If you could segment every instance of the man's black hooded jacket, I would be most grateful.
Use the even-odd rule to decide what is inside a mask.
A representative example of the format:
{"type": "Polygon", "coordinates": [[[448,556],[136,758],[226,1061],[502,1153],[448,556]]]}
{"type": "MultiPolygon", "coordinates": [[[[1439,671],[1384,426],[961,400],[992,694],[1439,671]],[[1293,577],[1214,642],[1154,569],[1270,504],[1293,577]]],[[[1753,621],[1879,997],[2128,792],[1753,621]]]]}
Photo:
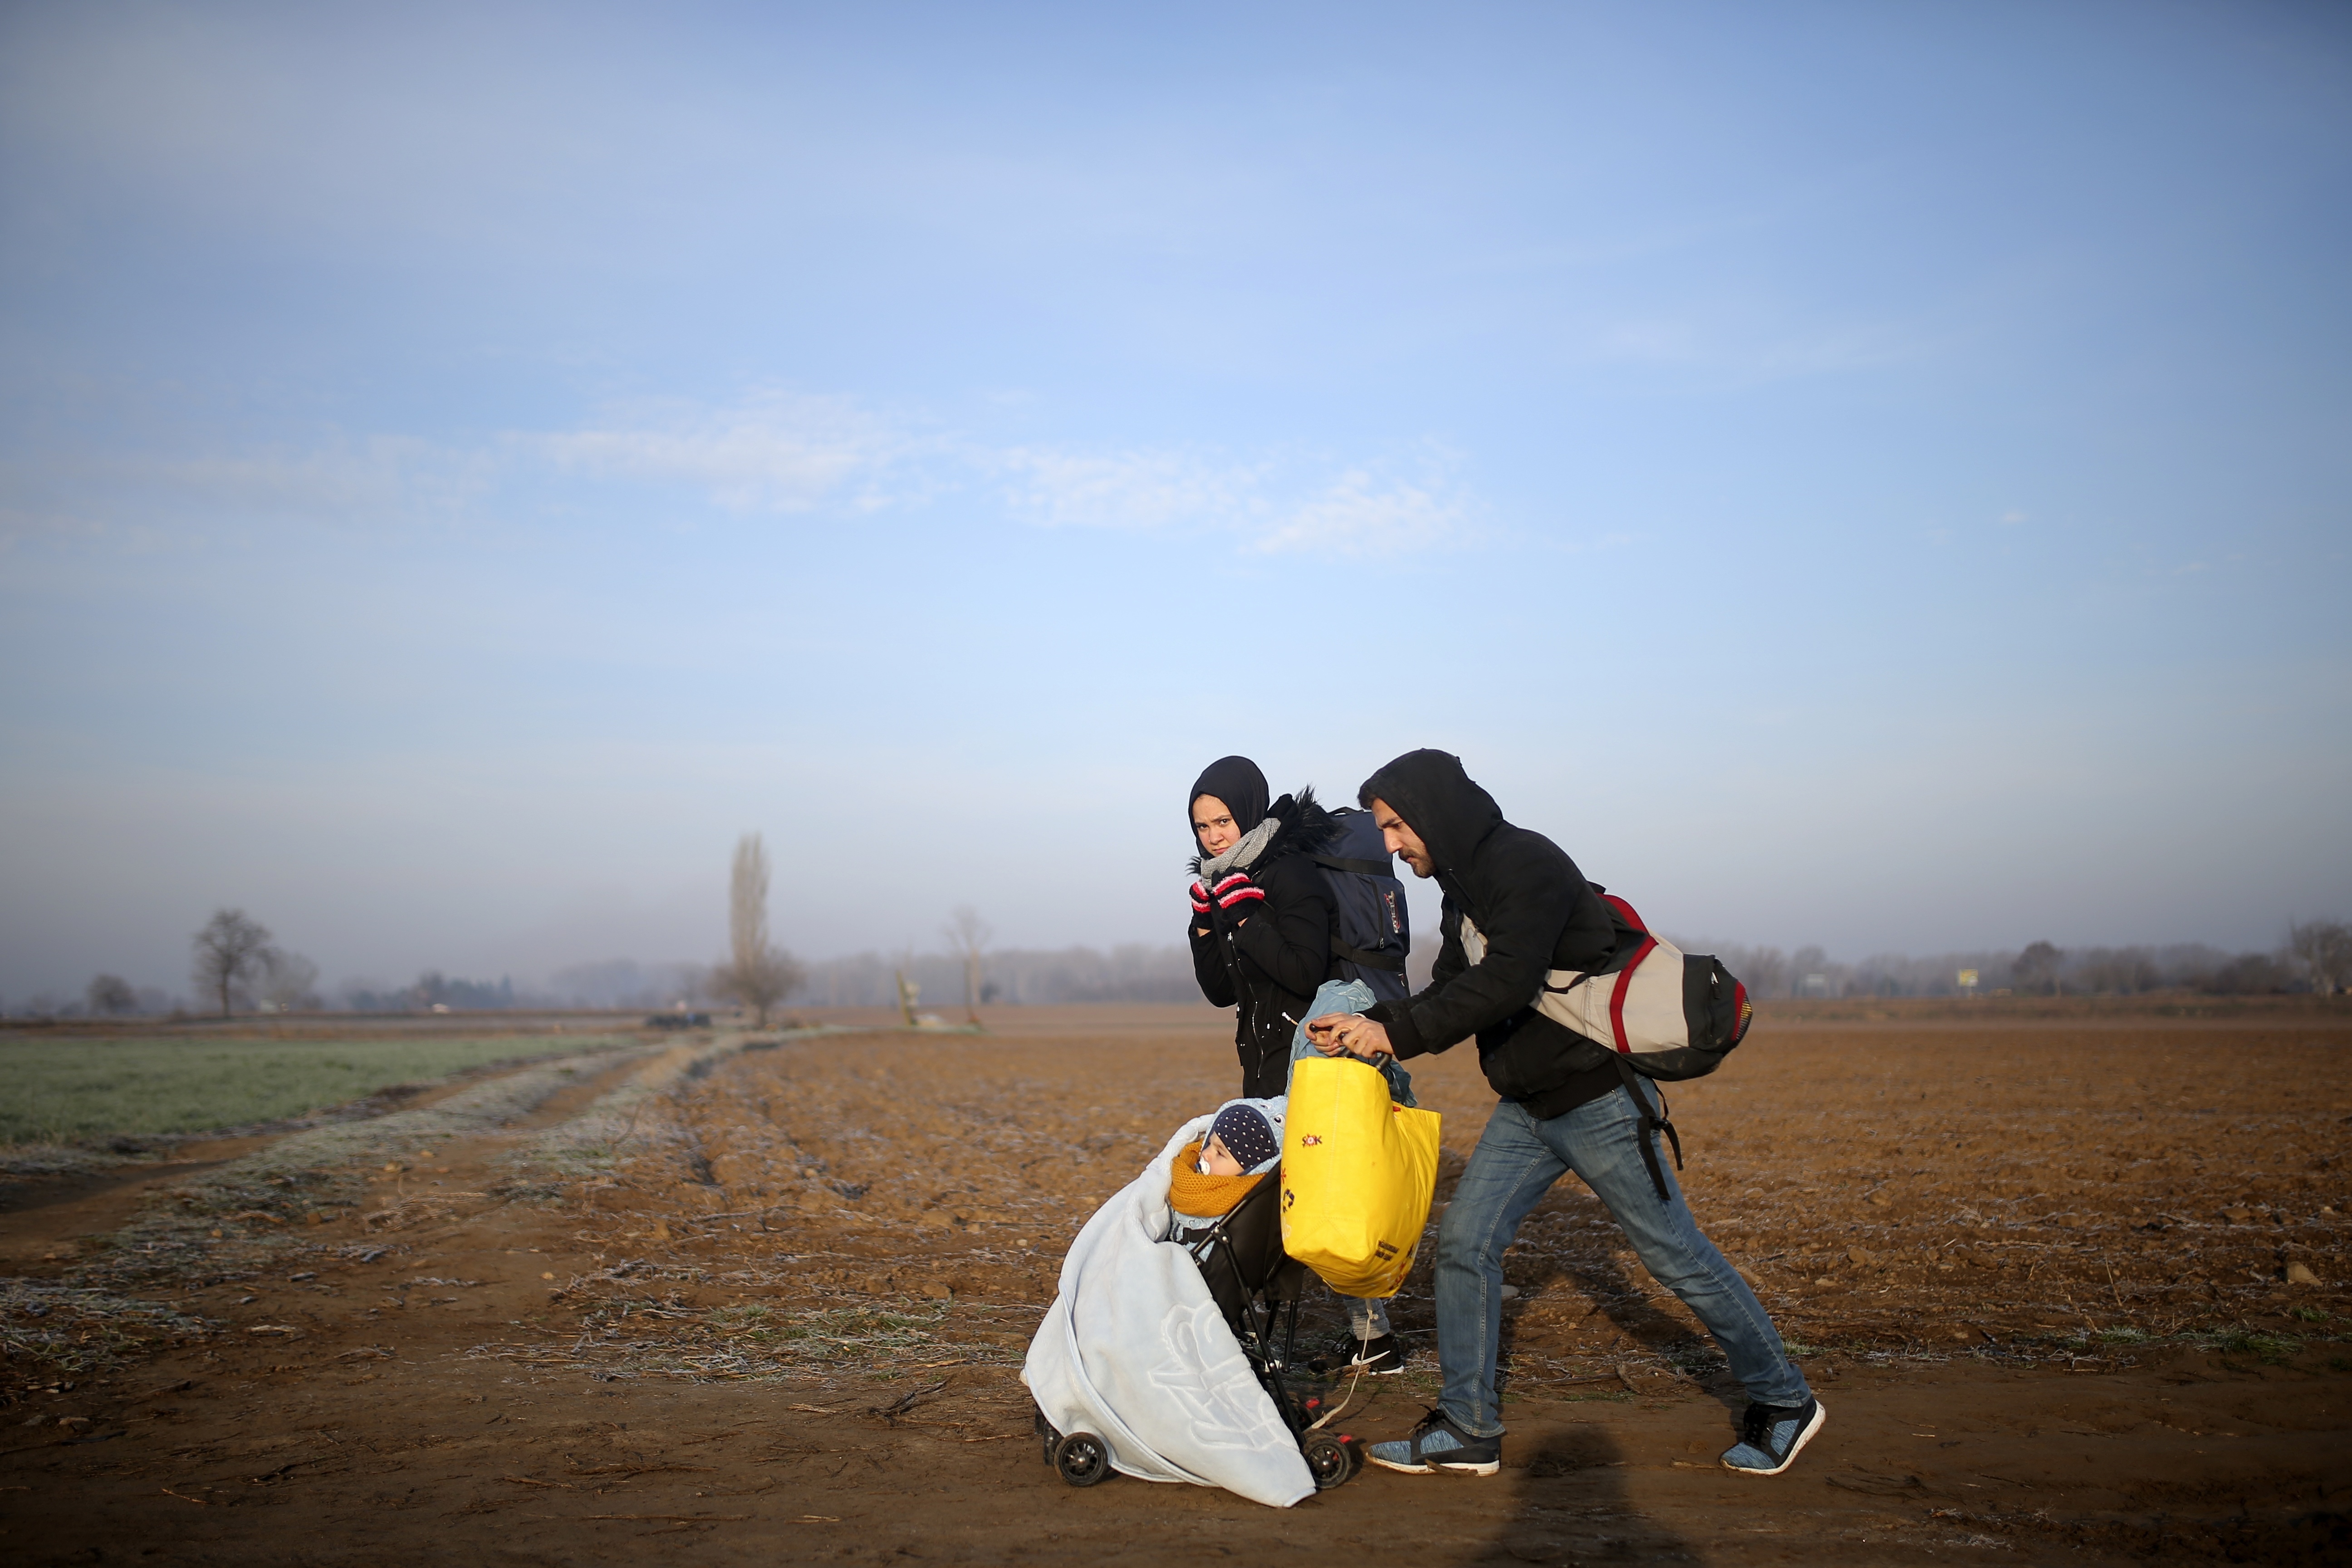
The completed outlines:
{"type": "Polygon", "coordinates": [[[1549,969],[1603,970],[1619,942],[1616,918],[1570,858],[1545,836],[1508,824],[1489,795],[1469,779],[1456,756],[1423,749],[1399,757],[1378,771],[1359,792],[1361,805],[1381,799],[1420,837],[1431,855],[1444,896],[1440,949],[1429,987],[1402,1002],[1380,1004],[1366,1015],[1384,1024],[1399,1058],[1447,1049],[1465,1037],[1476,1037],[1483,1070],[1496,1093],[1547,1119],[1602,1095],[1620,1082],[1608,1048],[1536,1012],[1532,1005],[1549,969]],[[1481,963],[1469,963],[1459,932],[1465,913],[1486,941],[1481,963]]]}

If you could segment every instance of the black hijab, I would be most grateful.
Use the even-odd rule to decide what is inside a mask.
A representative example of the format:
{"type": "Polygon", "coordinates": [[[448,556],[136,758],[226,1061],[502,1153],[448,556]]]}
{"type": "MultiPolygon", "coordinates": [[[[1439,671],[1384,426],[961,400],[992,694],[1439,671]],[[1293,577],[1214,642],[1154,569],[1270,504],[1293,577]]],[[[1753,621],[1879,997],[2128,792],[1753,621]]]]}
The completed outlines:
{"type": "Polygon", "coordinates": [[[1254,762],[1240,755],[1220,758],[1202,772],[1187,796],[1187,832],[1192,831],[1192,805],[1203,795],[1222,800],[1231,813],[1237,829],[1244,835],[1257,826],[1268,813],[1269,789],[1264,774],[1254,762]]]}

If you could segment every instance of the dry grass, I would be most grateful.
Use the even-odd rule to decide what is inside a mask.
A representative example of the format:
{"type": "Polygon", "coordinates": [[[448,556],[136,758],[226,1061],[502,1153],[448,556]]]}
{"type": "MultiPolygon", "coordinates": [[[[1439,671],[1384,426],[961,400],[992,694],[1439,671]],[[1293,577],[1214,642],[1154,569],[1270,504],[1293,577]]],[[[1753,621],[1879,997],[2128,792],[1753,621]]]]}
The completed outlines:
{"type": "MultiPolygon", "coordinates": [[[[1716,1079],[1671,1091],[1691,1162],[1683,1176],[1703,1225],[1754,1280],[1795,1351],[1863,1356],[2024,1355],[2088,1365],[2127,1361],[2147,1340],[2226,1333],[2301,1305],[2312,1318],[2272,1324],[2273,1336],[2331,1338],[2352,1306],[2337,1278],[2347,1185],[2336,1165],[2341,1091],[2315,1091],[2343,1047],[2330,1037],[2221,1026],[2160,1038],[2027,1023],[1988,1031],[1936,1024],[1913,1032],[1786,1024],[1759,1037],[1716,1079]],[[2336,1286],[2290,1290],[2282,1277],[2299,1259],[2336,1286]]],[[[631,1137],[566,1189],[583,1215],[577,1239],[625,1264],[570,1285],[591,1326],[561,1353],[619,1370],[735,1375],[839,1366],[886,1347],[926,1359],[1009,1359],[1047,1299],[1066,1239],[1178,1122],[1230,1093],[1215,1057],[1147,1037],[1089,1045],[869,1037],[853,1048],[809,1043],[748,1057],[634,1107],[631,1137]]],[[[1534,1212],[1507,1258],[1507,1361],[1521,1383],[1620,1398],[1644,1374],[1720,1366],[1693,1318],[1643,1271],[1598,1204],[1570,1177],[1534,1212]]],[[[1446,1114],[1443,1201],[1493,1101],[1466,1051],[1414,1064],[1424,1101],[1446,1114]]],[[[1397,1306],[1399,1324],[1426,1346],[1431,1329],[1427,1252],[1397,1306]]]]}

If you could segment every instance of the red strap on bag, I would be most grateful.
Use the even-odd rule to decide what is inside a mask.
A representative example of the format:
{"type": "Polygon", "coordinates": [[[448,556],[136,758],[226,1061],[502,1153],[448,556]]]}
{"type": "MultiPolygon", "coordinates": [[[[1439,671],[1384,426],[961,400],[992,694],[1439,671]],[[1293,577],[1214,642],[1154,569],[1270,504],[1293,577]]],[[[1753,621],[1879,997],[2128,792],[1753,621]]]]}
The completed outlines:
{"type": "Polygon", "coordinates": [[[1642,940],[1632,958],[1619,973],[1612,994],[1610,1015],[1615,1049],[1621,1054],[1631,1055],[1631,1048],[1622,1016],[1626,997],[1635,972],[1649,953],[1658,945],[1655,938],[1648,933],[1645,924],[1627,901],[1615,896],[1603,894],[1603,899],[1627,923],[1642,933],[1642,940]]]}

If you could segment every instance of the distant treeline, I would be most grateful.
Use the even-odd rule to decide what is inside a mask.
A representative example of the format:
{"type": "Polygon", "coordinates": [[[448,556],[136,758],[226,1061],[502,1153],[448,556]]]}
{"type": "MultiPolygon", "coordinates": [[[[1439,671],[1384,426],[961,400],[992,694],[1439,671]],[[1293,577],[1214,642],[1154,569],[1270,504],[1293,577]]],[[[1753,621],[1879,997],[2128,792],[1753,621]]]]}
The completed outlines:
{"type": "MultiPolygon", "coordinates": [[[[1961,975],[1973,971],[1979,996],[1999,993],[2122,994],[2183,989],[2217,994],[2273,994],[2314,989],[2309,966],[2290,952],[2231,952],[2201,943],[2063,950],[2043,942],[2015,950],[1979,950],[1926,956],[1885,952],[1851,963],[1833,960],[1818,945],[1787,949],[1668,937],[1686,952],[1714,954],[1759,999],[1805,996],[1949,996],[1962,994],[1961,975]]],[[[1426,984],[1438,941],[1433,932],[1416,936],[1408,971],[1416,988],[1426,984]]]]}
{"type": "MultiPolygon", "coordinates": [[[[659,1010],[715,1001],[710,966],[693,963],[614,959],[566,967],[538,987],[516,987],[509,980],[471,981],[429,973],[406,988],[347,985],[336,994],[341,1005],[359,1011],[428,1011],[436,1004],[457,1010],[526,1007],[580,1007],[659,1010]]],[[[1134,944],[1101,951],[1081,947],[1055,950],[1007,949],[984,954],[979,1000],[991,1004],[1034,1005],[1097,1002],[1180,1002],[1199,999],[1189,955],[1181,947],[1134,944]]],[[[785,1003],[805,1006],[896,1006],[897,977],[902,973],[918,989],[922,1007],[934,1010],[959,1007],[964,1000],[965,971],[961,957],[940,953],[889,954],[870,952],[804,963],[805,980],[785,1003]]]]}
{"type": "MultiPolygon", "coordinates": [[[[1818,945],[1795,949],[1675,940],[1688,952],[1716,953],[1759,998],[1811,995],[1941,996],[1960,994],[1963,971],[1975,971],[1979,995],[2002,991],[2044,994],[2134,994],[2175,988],[2222,994],[2264,994],[2314,989],[2310,966],[2290,952],[2232,953],[2207,944],[2060,949],[2047,942],[1928,956],[1886,953],[1849,963],[1833,960],[1818,945]]],[[[1111,949],[1005,950],[983,956],[980,1001],[1019,1005],[1099,1002],[1183,1002],[1200,999],[1188,952],[1179,945],[1130,944],[1111,949]]],[[[925,1008],[960,1006],[965,984],[961,959],[947,954],[866,954],[806,963],[807,983],[789,1000],[808,1006],[895,1005],[895,975],[902,972],[918,988],[925,1008]]],[[[1417,934],[1407,968],[1415,988],[1426,984],[1438,946],[1435,931],[1417,934]]],[[[670,965],[668,984],[685,1000],[698,1000],[703,993],[685,989],[684,965],[670,965]]],[[[656,989],[642,994],[646,1005],[667,1005],[656,989]]]]}
{"type": "Polygon", "coordinates": [[[2044,941],[2020,949],[1958,952],[1937,955],[1877,954],[1854,963],[1833,961],[1817,945],[1788,952],[1776,947],[1681,942],[1685,952],[1714,952],[1756,997],[1821,996],[1947,996],[1963,994],[1962,974],[1973,972],[1976,994],[2130,994],[2178,988],[2216,994],[2269,994],[2314,989],[2309,966],[2289,952],[2231,952],[2201,943],[2062,950],[2044,941]]]}
{"type": "MultiPolygon", "coordinates": [[[[1104,952],[1082,946],[1055,950],[1011,949],[985,953],[982,963],[981,1002],[1013,1005],[1116,1002],[1181,1002],[1201,1000],[1188,951],[1178,945],[1127,944],[1104,952]]],[[[870,952],[806,964],[807,982],[792,1000],[805,1005],[895,1005],[895,975],[901,972],[919,988],[923,1007],[940,1009],[961,1005],[965,984],[962,959],[941,954],[891,955],[870,952]]]]}
{"type": "Polygon", "coordinates": [[[520,997],[510,979],[503,977],[496,983],[447,977],[436,971],[428,971],[410,986],[380,989],[369,982],[349,982],[338,989],[337,999],[348,1010],[369,1013],[429,1011],[439,1005],[452,1011],[505,1010],[531,1004],[528,993],[520,997]]]}
{"type": "MultiPolygon", "coordinates": [[[[1794,949],[1674,939],[1685,952],[1716,953],[1755,997],[1948,996],[1963,993],[1962,975],[1973,973],[1975,994],[2126,994],[2183,989],[2221,994],[2352,990],[2352,934],[2341,922],[2321,921],[2296,927],[2292,943],[2277,951],[2232,952],[2203,943],[2063,949],[2048,942],[1922,956],[1885,952],[1851,963],[1831,959],[1819,945],[1794,949]]],[[[407,985],[347,981],[323,1004],[314,995],[273,1004],[237,994],[236,1011],[331,1007],[369,1013],[566,1008],[646,1010],[706,1006],[717,1001],[710,966],[689,962],[645,962],[623,958],[569,966],[538,985],[455,977],[430,970],[407,985]]],[[[988,951],[978,964],[980,1003],[1019,1005],[1118,1002],[1183,1003],[1200,999],[1188,952],[1179,945],[1128,944],[1103,951],[1084,947],[988,951]]],[[[967,972],[961,956],[939,953],[868,953],[804,963],[805,982],[786,999],[785,1006],[895,1006],[898,974],[914,984],[924,1008],[949,1012],[963,1004],[967,972]]],[[[86,1000],[62,1003],[43,995],[0,1009],[0,1016],[152,1016],[189,1010],[184,1000],[101,975],[86,1000]]],[[[1408,973],[1416,988],[1427,984],[1438,944],[1434,931],[1415,936],[1408,973]]]]}

